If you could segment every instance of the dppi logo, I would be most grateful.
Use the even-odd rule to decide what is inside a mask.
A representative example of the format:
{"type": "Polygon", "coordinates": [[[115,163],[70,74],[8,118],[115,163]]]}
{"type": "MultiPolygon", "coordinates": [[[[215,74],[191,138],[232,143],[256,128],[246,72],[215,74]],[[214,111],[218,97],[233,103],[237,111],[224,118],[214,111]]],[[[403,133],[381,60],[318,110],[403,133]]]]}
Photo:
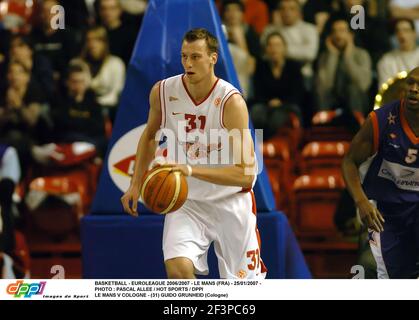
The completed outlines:
{"type": "Polygon", "coordinates": [[[13,284],[8,285],[7,290],[6,288],[8,294],[13,295],[18,298],[23,296],[25,298],[31,298],[33,294],[34,295],[41,295],[43,292],[45,288],[46,282],[42,281],[38,283],[34,283],[28,284],[29,283],[24,283],[23,280],[19,280],[15,283],[11,283],[13,284]]]}

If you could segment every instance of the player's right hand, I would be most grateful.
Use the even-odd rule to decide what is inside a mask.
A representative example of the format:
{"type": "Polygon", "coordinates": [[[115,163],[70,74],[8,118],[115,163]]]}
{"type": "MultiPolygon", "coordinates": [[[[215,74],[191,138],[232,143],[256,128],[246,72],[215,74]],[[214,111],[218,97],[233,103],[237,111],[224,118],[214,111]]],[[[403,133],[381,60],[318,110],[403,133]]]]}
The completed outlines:
{"type": "Polygon", "coordinates": [[[171,161],[164,157],[157,157],[155,158],[154,158],[152,162],[151,162],[149,166],[149,170],[151,170],[155,168],[156,167],[158,167],[171,166],[175,164],[175,162],[171,161]]]}
{"type": "Polygon", "coordinates": [[[124,211],[135,217],[138,217],[138,213],[137,208],[138,202],[140,195],[140,187],[130,186],[129,188],[121,198],[122,206],[123,204],[124,211]]]}
{"type": "Polygon", "coordinates": [[[361,201],[356,204],[359,210],[360,216],[363,221],[367,224],[369,228],[379,233],[385,230],[383,226],[385,221],[382,215],[376,207],[367,200],[362,200],[364,201],[361,201]]]}

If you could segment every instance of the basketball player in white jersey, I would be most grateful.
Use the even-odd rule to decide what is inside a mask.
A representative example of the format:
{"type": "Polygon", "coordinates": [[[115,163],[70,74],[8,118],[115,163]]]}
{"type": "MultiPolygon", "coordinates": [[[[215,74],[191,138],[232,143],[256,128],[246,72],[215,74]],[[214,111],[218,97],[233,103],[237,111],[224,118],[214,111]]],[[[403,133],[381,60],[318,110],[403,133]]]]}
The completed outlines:
{"type": "Polygon", "coordinates": [[[185,73],[160,81],[153,86],[150,95],[150,109],[147,125],[138,144],[134,172],[130,187],[121,199],[125,211],[137,217],[137,203],[140,193],[141,179],[154,159],[157,147],[156,134],[160,129],[173,130],[179,144],[183,143],[188,162],[172,164],[172,170],[180,171],[188,180],[188,198],[181,208],[165,217],[163,240],[163,250],[166,270],[168,278],[192,279],[197,274],[208,274],[207,253],[210,245],[213,241],[221,278],[265,278],[266,270],[260,256],[260,239],[256,224],[256,207],[253,194],[251,190],[256,178],[256,168],[253,143],[248,127],[249,118],[246,103],[237,89],[227,82],[216,77],[214,69],[218,56],[218,40],[205,29],[192,29],[185,34],[181,48],[182,63],[185,73]],[[220,166],[200,165],[190,165],[188,160],[195,155],[209,157],[210,152],[217,152],[231,145],[206,146],[206,148],[194,148],[193,142],[182,141],[178,129],[180,121],[185,125],[181,128],[186,136],[197,130],[208,135],[211,129],[219,129],[228,132],[239,130],[241,134],[239,145],[235,144],[233,152],[233,164],[220,166]],[[245,155],[251,155],[251,161],[247,160],[245,155]],[[207,150],[207,154],[202,155],[202,149],[207,150]]]}

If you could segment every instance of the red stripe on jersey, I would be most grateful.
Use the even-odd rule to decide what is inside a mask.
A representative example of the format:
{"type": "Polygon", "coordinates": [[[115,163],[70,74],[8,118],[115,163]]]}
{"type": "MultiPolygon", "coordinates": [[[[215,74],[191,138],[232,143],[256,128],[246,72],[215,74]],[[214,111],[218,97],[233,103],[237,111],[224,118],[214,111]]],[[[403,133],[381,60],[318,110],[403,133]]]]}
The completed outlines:
{"type": "Polygon", "coordinates": [[[165,116],[163,108],[162,97],[162,82],[164,81],[160,81],[159,84],[159,105],[161,113],[161,128],[165,127],[164,126],[164,122],[165,116]]]}
{"type": "Polygon", "coordinates": [[[225,128],[224,121],[224,108],[228,101],[232,96],[236,94],[240,94],[240,92],[236,92],[238,91],[234,92],[226,99],[226,100],[222,106],[220,112],[221,121],[221,125],[224,129],[225,128]]]}
{"type": "Polygon", "coordinates": [[[220,117],[219,122],[220,120],[220,126],[223,128],[225,128],[224,123],[224,115],[223,117],[224,112],[224,108],[225,102],[229,99],[230,95],[230,94],[235,93],[233,92],[237,90],[233,88],[225,95],[221,101],[220,106],[220,117]]]}
{"type": "MultiPolygon", "coordinates": [[[[257,216],[257,209],[255,196],[253,191],[250,192],[252,199],[252,211],[255,216],[257,216]]],[[[259,248],[260,256],[261,254],[261,240],[260,233],[256,224],[256,226],[255,230],[259,248]]],[[[262,259],[260,259],[261,265],[261,271],[262,273],[266,273],[268,270],[264,263],[262,259]]]]}
{"type": "Polygon", "coordinates": [[[162,86],[163,84],[162,96],[163,94],[163,105],[164,117],[163,128],[167,127],[166,126],[166,107],[165,90],[165,84],[166,80],[164,80],[162,86]]]}
{"type": "Polygon", "coordinates": [[[227,97],[228,97],[230,93],[234,91],[236,89],[231,89],[223,98],[221,101],[220,106],[220,120],[219,118],[220,125],[223,129],[224,128],[223,124],[222,120],[223,122],[223,114],[224,102],[227,97]]]}
{"type": "MultiPolygon", "coordinates": [[[[260,256],[261,254],[261,240],[259,231],[257,227],[256,228],[256,233],[258,241],[260,256]]],[[[260,261],[261,263],[261,271],[262,273],[266,273],[268,270],[263,261],[261,257],[260,261]]]]}
{"type": "Polygon", "coordinates": [[[379,128],[378,119],[376,114],[373,110],[370,115],[371,115],[372,124],[373,128],[373,134],[374,152],[375,154],[378,150],[379,144],[379,128]]]}
{"type": "Polygon", "coordinates": [[[182,79],[182,83],[185,89],[185,90],[189,97],[191,99],[195,106],[199,106],[200,105],[207,100],[212,93],[216,86],[219,80],[219,78],[218,77],[216,81],[210,90],[205,98],[200,102],[195,101],[195,100],[190,93],[188,89],[184,80],[184,74],[181,79],[182,79]]]}
{"type": "Polygon", "coordinates": [[[251,196],[252,200],[252,211],[255,216],[257,215],[257,209],[255,196],[253,191],[250,191],[251,196]]]}
{"type": "Polygon", "coordinates": [[[406,101],[402,100],[401,105],[401,114],[400,119],[401,117],[401,122],[403,130],[406,134],[411,142],[414,144],[419,144],[419,137],[417,137],[411,128],[406,118],[405,111],[405,102],[406,101]]]}

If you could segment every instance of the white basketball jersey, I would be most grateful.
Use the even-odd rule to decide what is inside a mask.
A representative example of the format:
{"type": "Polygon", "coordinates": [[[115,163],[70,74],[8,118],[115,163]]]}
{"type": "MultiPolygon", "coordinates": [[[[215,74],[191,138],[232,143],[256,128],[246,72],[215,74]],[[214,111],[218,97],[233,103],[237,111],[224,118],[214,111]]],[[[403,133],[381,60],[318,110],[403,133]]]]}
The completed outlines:
{"type": "MultiPolygon", "coordinates": [[[[228,141],[215,136],[220,133],[226,137],[228,133],[223,124],[223,117],[224,107],[229,98],[235,94],[241,94],[236,88],[222,79],[218,79],[206,98],[199,102],[194,101],[187,88],[182,75],[178,75],[164,80],[160,83],[160,102],[162,114],[162,120],[161,127],[167,138],[166,143],[163,144],[163,148],[167,148],[167,158],[178,163],[188,163],[194,165],[223,166],[232,164],[232,154],[228,145],[228,141]]],[[[203,201],[210,201],[222,198],[241,191],[241,187],[224,186],[211,183],[188,176],[188,199],[203,201]]]]}

